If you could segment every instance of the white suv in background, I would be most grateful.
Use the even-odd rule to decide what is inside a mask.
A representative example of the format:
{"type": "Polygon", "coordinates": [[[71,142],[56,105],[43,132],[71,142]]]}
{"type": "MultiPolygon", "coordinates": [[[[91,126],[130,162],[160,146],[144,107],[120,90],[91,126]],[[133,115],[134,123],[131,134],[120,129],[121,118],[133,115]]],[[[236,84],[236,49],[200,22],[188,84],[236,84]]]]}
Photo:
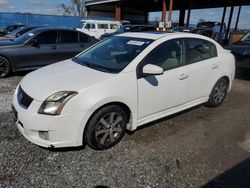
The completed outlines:
{"type": "Polygon", "coordinates": [[[133,131],[142,125],[203,103],[210,107],[215,107],[220,105],[231,88],[235,73],[235,62],[234,57],[229,51],[225,50],[215,41],[204,36],[185,33],[126,33],[116,35],[94,45],[74,58],[42,68],[25,76],[16,89],[13,99],[13,110],[16,116],[16,124],[21,133],[30,141],[44,147],[58,147],[79,146],[86,143],[92,148],[100,150],[110,148],[119,142],[123,137],[126,129],[133,131]]]}
{"type": "Polygon", "coordinates": [[[91,36],[93,36],[97,39],[99,39],[101,35],[103,35],[105,33],[112,33],[116,31],[116,30],[122,26],[120,22],[116,21],[112,21],[94,20],[83,20],[81,21],[83,25],[82,28],[77,28],[77,30],[85,33],[91,36]]]}

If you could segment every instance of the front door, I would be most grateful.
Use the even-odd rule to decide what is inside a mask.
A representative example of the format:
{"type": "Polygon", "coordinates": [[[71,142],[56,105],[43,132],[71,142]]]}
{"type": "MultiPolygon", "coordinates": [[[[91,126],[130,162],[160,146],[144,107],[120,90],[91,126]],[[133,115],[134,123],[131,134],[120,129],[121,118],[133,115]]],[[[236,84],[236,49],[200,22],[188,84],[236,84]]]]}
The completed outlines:
{"type": "Polygon", "coordinates": [[[40,33],[33,38],[36,42],[37,44],[32,46],[29,42],[23,46],[21,50],[22,56],[21,62],[20,64],[20,68],[31,67],[39,67],[47,65],[59,61],[59,55],[57,37],[58,36],[57,31],[45,31],[41,33],[40,33]]]}
{"type": "Polygon", "coordinates": [[[168,41],[161,44],[149,53],[139,65],[138,68],[138,72],[140,73],[144,65],[149,64],[153,64],[162,67],[165,72],[161,75],[141,77],[138,78],[138,119],[141,120],[156,114],[172,108],[177,107],[185,103],[187,99],[187,85],[188,75],[185,68],[186,60],[186,49],[185,40],[181,39],[176,39],[168,41]]]}

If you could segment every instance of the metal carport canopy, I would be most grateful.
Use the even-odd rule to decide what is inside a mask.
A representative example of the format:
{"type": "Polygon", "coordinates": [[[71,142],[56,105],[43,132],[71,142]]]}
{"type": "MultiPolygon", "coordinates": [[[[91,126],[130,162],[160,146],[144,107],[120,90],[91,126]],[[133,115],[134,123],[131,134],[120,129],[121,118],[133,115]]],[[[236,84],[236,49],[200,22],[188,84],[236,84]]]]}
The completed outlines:
{"type": "MultiPolygon", "coordinates": [[[[193,9],[214,8],[222,7],[235,6],[246,5],[250,5],[250,0],[174,0],[173,5],[173,10],[188,9],[189,7],[190,1],[193,9]]],[[[138,10],[146,10],[152,12],[157,11],[161,11],[162,9],[162,0],[91,0],[86,2],[86,7],[90,8],[91,10],[95,9],[95,5],[107,4],[111,4],[122,3],[124,7],[132,7],[138,10]]],[[[168,6],[170,0],[166,0],[166,5],[168,6]]]]}

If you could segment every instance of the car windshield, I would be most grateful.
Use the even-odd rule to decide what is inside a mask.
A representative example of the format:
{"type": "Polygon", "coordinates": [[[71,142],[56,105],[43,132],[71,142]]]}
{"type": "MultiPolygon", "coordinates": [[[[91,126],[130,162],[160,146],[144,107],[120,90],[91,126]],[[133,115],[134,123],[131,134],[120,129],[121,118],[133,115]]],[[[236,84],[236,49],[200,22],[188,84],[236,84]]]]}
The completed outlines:
{"type": "Polygon", "coordinates": [[[243,36],[240,40],[241,41],[245,42],[243,41],[249,41],[250,43],[250,32],[249,32],[243,36]]]}
{"type": "Polygon", "coordinates": [[[23,43],[30,39],[31,38],[36,34],[36,32],[32,32],[32,29],[31,31],[24,34],[12,40],[15,42],[19,43],[23,43]]]}
{"type": "Polygon", "coordinates": [[[88,50],[72,59],[74,61],[82,65],[105,72],[114,73],[118,73],[124,69],[128,64],[148,46],[153,40],[148,39],[136,38],[128,37],[114,36],[99,43],[88,50]]]}

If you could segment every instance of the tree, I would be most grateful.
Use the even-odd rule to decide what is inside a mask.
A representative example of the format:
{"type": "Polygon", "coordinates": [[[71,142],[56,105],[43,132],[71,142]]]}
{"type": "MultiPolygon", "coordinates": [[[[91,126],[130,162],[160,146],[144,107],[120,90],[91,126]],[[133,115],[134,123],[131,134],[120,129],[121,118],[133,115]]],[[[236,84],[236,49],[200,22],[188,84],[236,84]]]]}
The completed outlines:
{"type": "Polygon", "coordinates": [[[82,16],[82,18],[85,14],[85,0],[71,0],[67,3],[69,4],[62,3],[58,5],[58,8],[63,11],[65,15],[82,16]]]}

